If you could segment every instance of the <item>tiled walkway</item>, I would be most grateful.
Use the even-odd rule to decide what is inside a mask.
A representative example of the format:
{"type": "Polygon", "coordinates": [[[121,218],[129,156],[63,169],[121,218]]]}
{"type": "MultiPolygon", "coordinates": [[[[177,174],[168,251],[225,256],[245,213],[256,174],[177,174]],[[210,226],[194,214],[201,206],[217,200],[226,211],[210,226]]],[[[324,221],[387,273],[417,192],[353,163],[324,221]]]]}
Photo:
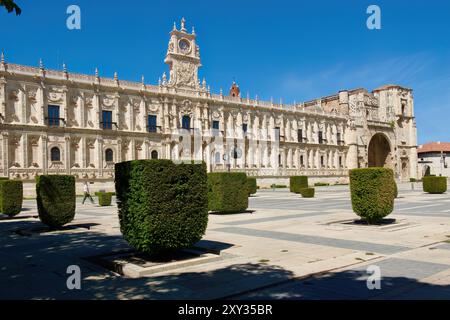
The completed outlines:
{"type": "MultiPolygon", "coordinates": [[[[43,226],[37,218],[0,220],[0,299],[95,299],[185,299],[241,298],[258,299],[384,299],[424,298],[435,299],[450,299],[450,243],[446,243],[450,238],[450,194],[428,195],[417,189],[412,192],[410,184],[400,185],[400,196],[396,201],[395,212],[388,217],[396,220],[395,224],[376,226],[357,225],[350,223],[356,216],[351,209],[348,186],[317,187],[315,199],[304,199],[286,190],[261,190],[250,200],[249,213],[228,215],[210,215],[208,229],[204,238],[210,246],[222,247],[226,258],[208,263],[160,273],[147,278],[133,279],[121,277],[87,261],[86,257],[130,248],[120,235],[116,207],[98,207],[89,203],[83,206],[78,198],[76,219],[72,223],[76,228],[63,231],[27,236],[18,235],[15,230],[43,226]],[[81,290],[68,290],[66,268],[74,264],[80,266],[83,280],[81,290]],[[369,275],[368,266],[377,266],[381,274],[381,290],[369,290],[366,283],[369,275]]],[[[37,215],[35,201],[26,199],[21,217],[37,215]]]]}

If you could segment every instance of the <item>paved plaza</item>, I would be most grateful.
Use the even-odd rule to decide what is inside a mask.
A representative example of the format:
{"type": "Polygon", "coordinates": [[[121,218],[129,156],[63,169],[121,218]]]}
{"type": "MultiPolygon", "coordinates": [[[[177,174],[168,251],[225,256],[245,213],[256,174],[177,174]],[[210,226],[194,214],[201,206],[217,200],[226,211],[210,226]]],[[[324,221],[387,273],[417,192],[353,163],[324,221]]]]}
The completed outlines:
{"type": "Polygon", "coordinates": [[[81,205],[81,198],[78,198],[76,219],[70,224],[74,228],[53,232],[28,234],[17,232],[43,226],[36,217],[37,213],[35,200],[25,200],[20,219],[0,220],[0,299],[269,299],[450,299],[450,194],[432,195],[423,193],[418,183],[413,191],[409,183],[400,185],[394,212],[388,217],[395,219],[395,223],[370,226],[352,223],[356,216],[352,211],[348,186],[317,187],[315,198],[305,199],[284,189],[260,190],[251,198],[248,213],[225,215],[210,215],[208,228],[201,244],[221,250],[220,258],[204,263],[161,272],[147,277],[133,279],[120,276],[86,260],[87,257],[130,249],[120,233],[116,207],[100,207],[90,204],[81,205]],[[81,290],[69,290],[66,285],[68,265],[79,265],[82,273],[81,290]],[[368,290],[367,283],[369,266],[378,266],[381,274],[381,289],[368,290]]]}

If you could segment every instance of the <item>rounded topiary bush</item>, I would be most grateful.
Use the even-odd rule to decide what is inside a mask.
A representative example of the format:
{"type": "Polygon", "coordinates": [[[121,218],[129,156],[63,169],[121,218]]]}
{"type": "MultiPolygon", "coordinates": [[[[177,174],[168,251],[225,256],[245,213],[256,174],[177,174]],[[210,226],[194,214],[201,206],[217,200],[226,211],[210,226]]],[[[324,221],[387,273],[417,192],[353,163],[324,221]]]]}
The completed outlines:
{"type": "Polygon", "coordinates": [[[374,223],[388,215],[393,211],[395,195],[395,184],[394,175],[392,169],[384,168],[365,168],[363,169],[356,169],[350,170],[350,184],[352,207],[354,212],[369,223],[374,223]]]}
{"type": "Polygon", "coordinates": [[[45,224],[52,228],[58,228],[74,220],[76,205],[75,176],[67,175],[43,175],[36,178],[36,190],[39,219],[45,224]]]}
{"type": "Polygon", "coordinates": [[[290,179],[290,192],[299,193],[300,193],[301,189],[306,188],[308,188],[308,177],[306,176],[291,176],[290,179]]]}
{"type": "Polygon", "coordinates": [[[205,233],[208,221],[208,205],[206,164],[176,164],[169,160],[137,160],[115,164],[115,185],[120,225],[120,229],[126,241],[137,250],[150,254],[155,254],[189,247],[199,241],[205,233]]]}
{"type": "Polygon", "coordinates": [[[0,212],[11,217],[12,217],[20,213],[22,209],[23,197],[23,185],[22,181],[2,179],[0,182],[0,212]]]}
{"type": "Polygon", "coordinates": [[[247,177],[247,181],[248,195],[256,194],[257,190],[257,182],[256,178],[247,177]]]}
{"type": "Polygon", "coordinates": [[[424,192],[430,193],[433,194],[441,194],[446,192],[447,190],[447,177],[433,176],[425,176],[423,179],[423,188],[424,192]]]}
{"type": "Polygon", "coordinates": [[[315,189],[313,188],[303,188],[300,190],[300,194],[301,194],[303,198],[313,198],[315,194],[315,189]]]}

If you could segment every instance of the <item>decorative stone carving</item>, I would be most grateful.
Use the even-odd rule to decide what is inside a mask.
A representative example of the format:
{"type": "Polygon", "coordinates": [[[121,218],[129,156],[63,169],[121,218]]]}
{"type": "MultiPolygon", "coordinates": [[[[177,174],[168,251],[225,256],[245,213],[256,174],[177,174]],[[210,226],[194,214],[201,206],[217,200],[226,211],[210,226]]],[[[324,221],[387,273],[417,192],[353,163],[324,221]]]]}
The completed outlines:
{"type": "Polygon", "coordinates": [[[11,90],[9,94],[9,99],[13,101],[19,101],[19,90],[11,90]]]}
{"type": "Polygon", "coordinates": [[[47,97],[50,102],[61,102],[63,97],[63,93],[61,92],[56,92],[52,91],[47,94],[47,97]]]}
{"type": "Polygon", "coordinates": [[[115,101],[115,97],[110,95],[105,95],[102,102],[104,107],[110,108],[114,106],[115,101]]]}

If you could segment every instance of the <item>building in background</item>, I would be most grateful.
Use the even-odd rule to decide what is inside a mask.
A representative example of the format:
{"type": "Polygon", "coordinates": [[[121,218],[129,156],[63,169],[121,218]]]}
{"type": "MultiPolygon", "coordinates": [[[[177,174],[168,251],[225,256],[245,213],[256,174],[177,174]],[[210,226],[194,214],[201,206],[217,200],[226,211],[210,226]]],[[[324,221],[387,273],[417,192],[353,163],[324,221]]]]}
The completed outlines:
{"type": "Polygon", "coordinates": [[[81,180],[86,179],[107,182],[114,179],[114,163],[135,159],[162,158],[176,160],[187,154],[204,160],[209,171],[243,171],[252,176],[263,177],[287,177],[293,175],[304,175],[337,181],[347,180],[349,169],[373,166],[385,166],[393,169],[397,179],[404,180],[417,177],[417,141],[412,90],[396,85],[387,85],[370,92],[364,89],[344,90],[332,95],[301,103],[286,104],[242,97],[240,87],[234,81],[229,94],[212,93],[205,79],[200,80],[198,70],[201,66],[199,48],[194,30],[188,32],[183,18],[180,29],[175,26],[171,32],[165,62],[169,67],[169,75],[163,74],[158,84],[152,85],[119,80],[117,73],[113,78],[101,78],[97,71],[92,75],[70,73],[65,65],[61,71],[47,70],[41,61],[39,68],[7,63],[2,55],[0,66],[0,176],[32,181],[37,174],[71,174],[81,180]],[[183,129],[200,138],[200,149],[195,151],[183,149],[180,139],[174,139],[173,131],[183,129]],[[229,154],[230,144],[242,145],[240,152],[229,154]],[[222,137],[225,148],[217,149],[217,135],[222,137]],[[278,140],[278,146],[271,142],[278,140]]]}
{"type": "Polygon", "coordinates": [[[450,151],[450,142],[432,142],[422,145],[420,145],[417,151],[418,153],[418,159],[419,173],[421,177],[426,175],[430,175],[443,176],[450,177],[450,169],[449,165],[450,151]]]}

